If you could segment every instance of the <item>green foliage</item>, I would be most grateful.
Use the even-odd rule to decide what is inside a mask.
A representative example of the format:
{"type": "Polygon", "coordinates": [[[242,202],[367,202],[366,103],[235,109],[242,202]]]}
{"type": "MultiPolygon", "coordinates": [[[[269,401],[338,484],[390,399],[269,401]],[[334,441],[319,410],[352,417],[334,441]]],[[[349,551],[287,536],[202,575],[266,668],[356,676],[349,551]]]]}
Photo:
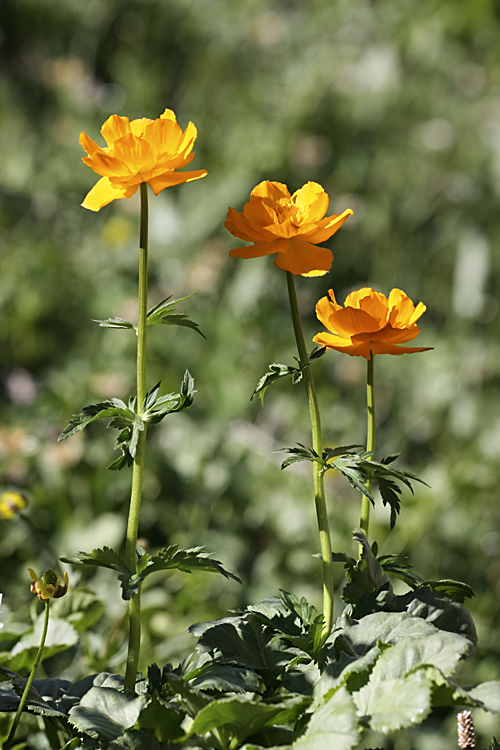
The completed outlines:
{"type": "Polygon", "coordinates": [[[59,437],[59,441],[64,440],[81,431],[91,423],[101,419],[109,419],[108,428],[120,430],[115,442],[115,449],[119,449],[122,455],[110,465],[109,469],[118,470],[133,463],[136,452],[139,435],[145,428],[146,424],[159,424],[167,414],[183,411],[192,405],[195,392],[194,387],[194,380],[186,369],[181,385],[180,393],[172,393],[159,397],[160,382],[158,383],[146,394],[140,414],[136,412],[136,398],[130,398],[127,406],[122,400],[115,398],[93,405],[84,407],[79,413],[73,416],[68,425],[59,437]]]}
{"type": "MultiPolygon", "coordinates": [[[[292,384],[294,385],[302,381],[304,367],[310,366],[310,364],[302,366],[299,360],[296,358],[299,367],[273,363],[269,365],[269,371],[261,377],[251,397],[251,401],[258,394],[263,406],[265,393],[271,384],[285,377],[291,376],[292,384]]],[[[317,359],[323,355],[326,350],[324,347],[315,347],[308,356],[310,361],[317,359]]]]}
{"type": "MultiPolygon", "coordinates": [[[[193,297],[195,295],[189,295],[183,298],[172,300],[170,303],[171,296],[163,300],[151,308],[147,313],[147,325],[173,325],[187,327],[192,329],[199,333],[203,338],[206,338],[200,329],[198,324],[190,320],[188,314],[175,312],[177,304],[193,297]]],[[[127,329],[137,331],[137,326],[127,321],[120,317],[116,317],[103,320],[95,320],[102,328],[127,329]]]]}
{"type": "Polygon", "coordinates": [[[371,481],[377,481],[383,505],[389,505],[391,510],[390,521],[390,528],[394,528],[397,516],[401,510],[400,497],[402,490],[395,482],[401,482],[413,493],[413,488],[410,480],[426,484],[413,473],[395,469],[389,466],[400,454],[394,454],[384,458],[379,462],[375,461],[372,454],[366,451],[355,453],[353,449],[360,446],[352,445],[324,449],[321,458],[315,450],[299,443],[297,448],[285,448],[278,451],[286,453],[290,455],[281,465],[282,470],[294,463],[305,461],[315,462],[321,464],[323,474],[331,469],[339,472],[348,482],[355,489],[370,500],[374,506],[375,500],[371,491],[371,481]]]}
{"type": "Polygon", "coordinates": [[[122,588],[122,595],[125,600],[129,600],[139,592],[142,583],[151,573],[176,569],[189,573],[195,570],[201,570],[209,572],[218,572],[226,578],[230,578],[241,583],[239,578],[225,570],[219,561],[213,559],[200,547],[187,550],[179,549],[178,545],[172,545],[159,551],[152,556],[139,545],[137,545],[137,556],[136,571],[133,573],[128,570],[125,562],[121,556],[112,549],[105,547],[101,549],[95,549],[90,553],[81,552],[74,556],[61,558],[63,562],[75,565],[87,565],[111,569],[116,571],[122,588]]]}

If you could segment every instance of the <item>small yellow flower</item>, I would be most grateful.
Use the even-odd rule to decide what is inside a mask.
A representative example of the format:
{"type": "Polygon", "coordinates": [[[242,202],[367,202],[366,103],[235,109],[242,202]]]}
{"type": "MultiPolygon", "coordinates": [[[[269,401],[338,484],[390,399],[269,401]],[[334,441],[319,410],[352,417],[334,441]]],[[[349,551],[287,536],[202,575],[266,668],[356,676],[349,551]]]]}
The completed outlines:
{"type": "Polygon", "coordinates": [[[68,574],[64,572],[64,585],[61,585],[61,577],[58,577],[56,573],[53,569],[48,569],[39,580],[33,568],[28,568],[32,581],[31,588],[31,592],[37,595],[40,601],[44,602],[51,598],[59,598],[66,594],[68,587],[68,574]]]}
{"type": "Polygon", "coordinates": [[[19,492],[8,491],[0,494],[0,519],[9,520],[13,518],[27,507],[27,501],[19,492]]]}

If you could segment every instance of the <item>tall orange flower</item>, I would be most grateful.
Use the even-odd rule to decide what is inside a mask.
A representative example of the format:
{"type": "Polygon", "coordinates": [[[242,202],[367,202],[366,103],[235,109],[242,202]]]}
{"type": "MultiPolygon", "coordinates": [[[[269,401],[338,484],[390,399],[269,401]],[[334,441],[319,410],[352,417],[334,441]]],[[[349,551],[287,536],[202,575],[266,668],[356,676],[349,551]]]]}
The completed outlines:
{"type": "Polygon", "coordinates": [[[153,120],[146,118],[129,121],[129,118],[113,115],[108,118],[101,128],[101,133],[107,145],[104,149],[99,146],[82,131],[78,140],[88,155],[81,160],[102,177],[86,197],[82,206],[95,212],[116,199],[129,198],[136,192],[140,183],[148,182],[155,195],[168,187],[202,178],[208,173],[204,170],[181,172],[175,171],[185,166],[193,159],[195,154],[191,153],[197,134],[196,127],[190,122],[184,132],[178,125],[173,111],[166,109],[159,119],[153,120]]]}
{"type": "Polygon", "coordinates": [[[329,239],[352,213],[349,208],[340,215],[325,216],[329,203],[329,197],[318,183],[309,182],[291,196],[286,185],[277,182],[263,181],[252,190],[249,202],[245,204],[243,212],[239,213],[232,208],[228,209],[225,226],[233,236],[253,244],[247,247],[242,247],[231,250],[230,255],[234,257],[246,258],[259,257],[277,253],[274,265],[295,275],[310,276],[320,276],[328,272],[334,259],[330,250],[316,245],[329,239]]]}
{"type": "Polygon", "coordinates": [[[330,298],[324,297],[316,304],[317,317],[329,331],[315,335],[313,341],[323,346],[354,356],[361,356],[369,360],[372,354],[390,354],[397,355],[430,350],[432,347],[406,347],[398,345],[414,339],[420,331],[416,323],[426,310],[426,306],[420,301],[416,307],[404,292],[398,289],[393,289],[388,298],[370,288],[364,288],[347,295],[344,308],[337,303],[333,291],[329,291],[330,298]]]}

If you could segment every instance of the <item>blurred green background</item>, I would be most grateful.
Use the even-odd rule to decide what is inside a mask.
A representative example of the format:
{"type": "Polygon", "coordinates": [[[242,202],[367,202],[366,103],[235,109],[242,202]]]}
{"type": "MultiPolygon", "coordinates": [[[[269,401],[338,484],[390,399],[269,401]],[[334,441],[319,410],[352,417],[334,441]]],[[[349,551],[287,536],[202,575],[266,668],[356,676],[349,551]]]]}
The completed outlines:
{"type": "MultiPolygon", "coordinates": [[[[135,389],[134,338],[129,332],[102,330],[92,320],[116,315],[135,320],[139,200],[118,201],[94,214],[79,207],[97,177],[81,163],[80,131],[100,142],[99,129],[109,114],[156,118],[169,106],[184,129],[191,119],[199,129],[192,168],[210,171],[205,180],[166,190],[150,202],[151,301],[197,294],[182,306],[200,324],[208,340],[189,330],[157,327],[149,335],[149,384],[161,380],[163,392],[178,390],[185,367],[194,375],[199,392],[192,408],[150,430],[141,535],[152,546],[202,544],[245,582],[243,586],[206,574],[149,578],[143,605],[146,620],[144,662],[178,660],[193,646],[186,626],[287,589],[320,605],[319,567],[309,465],[302,464],[282,472],[274,449],[310,441],[307,405],[302,386],[283,381],[268,391],[264,408],[249,396],[270,362],[292,363],[295,353],[284,276],[267,257],[246,262],[227,257],[237,243],[222,227],[229,204],[240,211],[252,188],[263,179],[285,182],[292,192],[311,179],[326,187],[333,214],[352,207],[354,215],[330,242],[335,258],[331,273],[320,279],[297,279],[307,340],[319,330],[314,303],[333,286],[339,302],[353,289],[368,285],[386,293],[398,286],[428,306],[416,345],[436,347],[427,354],[376,359],[378,457],[401,450],[399,465],[417,473],[430,485],[405,494],[399,524],[390,533],[387,508],[376,507],[372,532],[384,553],[405,553],[423,578],[460,578],[477,592],[470,604],[481,645],[461,676],[465,684],[500,677],[500,507],[498,503],[500,459],[499,233],[500,151],[500,10],[492,0],[158,0],[3,0],[1,9],[0,122],[0,301],[1,459],[3,488],[24,490],[30,499],[30,518],[62,556],[97,546],[122,544],[130,474],[108,472],[114,437],[99,424],[61,444],[55,441],[73,412],[111,395],[126,398],[135,389]]],[[[330,352],[314,365],[327,446],[365,441],[365,361],[330,352]]],[[[125,607],[112,574],[84,572],[83,577],[106,602],[106,614],[65,669],[70,677],[87,668],[122,669],[125,607]]],[[[5,612],[30,605],[26,566],[42,569],[52,563],[19,519],[0,522],[0,569],[5,612]]],[[[358,524],[359,498],[339,478],[326,478],[334,549],[354,553],[349,533],[358,524]]],[[[424,727],[413,746],[441,748],[424,727]]],[[[486,734],[494,724],[485,717],[478,719],[486,734]]]]}

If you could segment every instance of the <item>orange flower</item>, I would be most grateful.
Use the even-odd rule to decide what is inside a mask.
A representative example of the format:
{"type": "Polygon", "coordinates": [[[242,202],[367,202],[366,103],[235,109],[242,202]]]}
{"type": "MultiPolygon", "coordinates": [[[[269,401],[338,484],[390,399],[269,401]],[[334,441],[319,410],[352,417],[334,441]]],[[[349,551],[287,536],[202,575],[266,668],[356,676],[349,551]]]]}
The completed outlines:
{"type": "Polygon", "coordinates": [[[403,291],[393,288],[388,298],[370,288],[364,288],[347,295],[344,308],[337,304],[333,290],[329,291],[330,299],[323,297],[316,305],[316,316],[331,333],[318,333],[312,341],[328,348],[369,359],[371,354],[392,354],[396,355],[430,350],[432,347],[406,347],[397,345],[413,340],[420,331],[416,323],[426,310],[426,306],[420,301],[416,307],[403,291]]]}
{"type": "Polygon", "coordinates": [[[340,215],[325,216],[329,202],[328,196],[320,185],[310,181],[291,196],[286,185],[276,182],[264,181],[254,188],[241,214],[230,208],[224,225],[235,237],[253,243],[251,246],[234,249],[230,252],[231,257],[250,258],[278,253],[274,264],[280,268],[296,275],[309,276],[322,276],[331,268],[333,256],[330,250],[316,245],[327,240],[337,231],[352,212],[349,208],[340,215]]]}
{"type": "Polygon", "coordinates": [[[115,199],[130,198],[136,191],[140,183],[149,183],[155,195],[167,187],[202,178],[208,173],[204,170],[185,172],[175,172],[185,166],[195,157],[191,152],[197,135],[196,127],[190,122],[184,132],[178,125],[173,111],[166,109],[160,117],[154,121],[146,118],[137,119],[130,122],[128,118],[115,115],[110,116],[102,126],[101,133],[108,146],[103,149],[84,133],[80,134],[79,142],[89,155],[81,160],[102,177],[86,197],[82,206],[96,212],[115,199]]]}

